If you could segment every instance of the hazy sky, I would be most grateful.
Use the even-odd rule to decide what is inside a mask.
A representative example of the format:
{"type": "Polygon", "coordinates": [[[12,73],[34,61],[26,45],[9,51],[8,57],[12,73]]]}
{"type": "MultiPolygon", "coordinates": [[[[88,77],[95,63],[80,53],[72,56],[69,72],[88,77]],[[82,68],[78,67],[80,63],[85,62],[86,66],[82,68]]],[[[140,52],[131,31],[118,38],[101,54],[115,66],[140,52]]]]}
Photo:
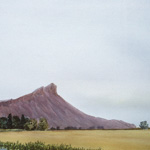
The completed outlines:
{"type": "Polygon", "coordinates": [[[48,85],[53,82],[57,85],[59,94],[67,101],[79,109],[88,114],[109,119],[117,119],[126,121],[138,125],[140,121],[147,120],[150,125],[150,0],[58,0],[0,0],[0,99],[3,100],[12,98],[16,98],[33,91],[39,87],[48,85]]]}

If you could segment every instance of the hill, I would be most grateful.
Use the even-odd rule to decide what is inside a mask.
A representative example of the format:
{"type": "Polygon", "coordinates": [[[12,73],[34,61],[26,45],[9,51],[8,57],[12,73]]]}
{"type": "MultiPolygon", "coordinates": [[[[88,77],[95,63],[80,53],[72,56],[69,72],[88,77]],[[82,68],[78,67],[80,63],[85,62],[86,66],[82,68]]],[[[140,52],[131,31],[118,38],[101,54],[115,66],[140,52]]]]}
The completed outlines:
{"type": "Polygon", "coordinates": [[[94,117],[86,114],[74,107],[57,94],[57,87],[55,84],[51,83],[51,84],[45,87],[38,88],[38,89],[31,93],[18,98],[0,102],[0,117],[5,117],[9,114],[21,116],[23,113],[26,117],[38,119],[42,117],[46,118],[49,124],[49,128],[58,126],[62,129],[69,126],[86,129],[92,127],[96,127],[107,129],[122,129],[135,128],[135,125],[125,122],[117,120],[106,120],[108,119],[94,117]]]}

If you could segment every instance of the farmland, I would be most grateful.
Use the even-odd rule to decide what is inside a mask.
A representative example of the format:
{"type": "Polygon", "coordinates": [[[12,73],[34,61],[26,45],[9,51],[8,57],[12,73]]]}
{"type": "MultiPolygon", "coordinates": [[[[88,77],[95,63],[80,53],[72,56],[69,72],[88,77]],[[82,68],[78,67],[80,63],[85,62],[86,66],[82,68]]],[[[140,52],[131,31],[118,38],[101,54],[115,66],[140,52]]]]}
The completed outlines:
{"type": "Polygon", "coordinates": [[[14,142],[18,141],[22,143],[33,142],[40,141],[45,143],[46,144],[70,144],[74,147],[78,147],[91,148],[96,149],[100,147],[104,150],[131,150],[129,149],[136,150],[141,150],[141,149],[145,150],[149,150],[150,148],[150,141],[149,143],[150,137],[150,130],[72,130],[70,131],[60,130],[58,131],[32,131],[8,132],[0,132],[0,141],[5,142],[7,141],[14,142]]]}

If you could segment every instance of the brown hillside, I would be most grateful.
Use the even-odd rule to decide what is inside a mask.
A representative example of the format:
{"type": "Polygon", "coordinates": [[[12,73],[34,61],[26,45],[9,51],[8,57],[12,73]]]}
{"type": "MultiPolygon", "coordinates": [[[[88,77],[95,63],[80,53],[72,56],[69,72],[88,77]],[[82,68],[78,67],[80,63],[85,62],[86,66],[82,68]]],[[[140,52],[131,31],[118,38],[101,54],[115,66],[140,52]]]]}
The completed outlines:
{"type": "Polygon", "coordinates": [[[0,117],[5,116],[5,118],[9,114],[21,116],[23,114],[27,117],[39,119],[39,118],[43,117],[47,119],[50,127],[56,127],[58,126],[63,129],[64,128],[68,126],[87,128],[94,126],[94,127],[101,126],[106,129],[120,129],[135,128],[135,125],[127,123],[122,121],[114,120],[108,120],[101,118],[97,118],[86,114],[77,109],[70,104],[65,101],[64,99],[57,94],[57,88],[55,84],[51,83],[51,84],[45,87],[42,87],[29,94],[13,100],[12,99],[7,101],[0,102],[0,117]]]}

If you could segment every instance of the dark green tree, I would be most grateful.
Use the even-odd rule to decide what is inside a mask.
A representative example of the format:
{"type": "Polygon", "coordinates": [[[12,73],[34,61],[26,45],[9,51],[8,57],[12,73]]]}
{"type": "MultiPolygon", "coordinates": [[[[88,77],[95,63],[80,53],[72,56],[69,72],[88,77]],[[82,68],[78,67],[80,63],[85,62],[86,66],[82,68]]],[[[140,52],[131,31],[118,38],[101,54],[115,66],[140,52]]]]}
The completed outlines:
{"type": "Polygon", "coordinates": [[[148,129],[149,125],[148,126],[147,121],[143,121],[139,123],[141,124],[139,125],[141,129],[148,129]]]}
{"type": "Polygon", "coordinates": [[[1,117],[0,120],[0,128],[5,129],[7,129],[7,118],[5,117],[1,117]]]}
{"type": "Polygon", "coordinates": [[[11,112],[8,116],[7,123],[7,127],[8,129],[12,129],[12,117],[11,112]]]}
{"type": "Polygon", "coordinates": [[[27,119],[25,118],[23,114],[22,113],[20,124],[20,129],[24,129],[24,126],[27,121],[27,119]]]}
{"type": "Polygon", "coordinates": [[[13,116],[12,119],[12,127],[15,129],[19,129],[20,127],[20,118],[17,116],[13,116]]]}

